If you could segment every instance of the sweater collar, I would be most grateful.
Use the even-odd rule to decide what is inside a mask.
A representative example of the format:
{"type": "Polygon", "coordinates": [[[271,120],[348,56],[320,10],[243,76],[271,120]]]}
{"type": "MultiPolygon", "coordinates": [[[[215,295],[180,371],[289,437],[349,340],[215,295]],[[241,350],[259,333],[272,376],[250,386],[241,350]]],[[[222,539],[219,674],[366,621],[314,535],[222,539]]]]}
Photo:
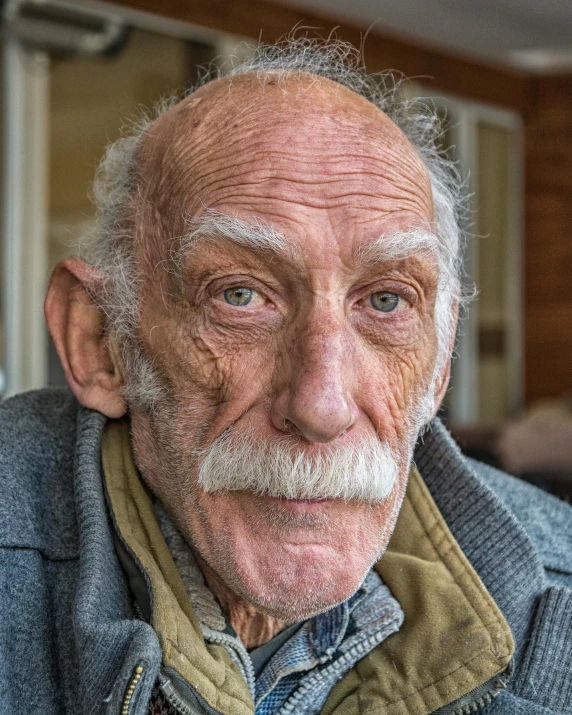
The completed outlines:
{"type": "Polygon", "coordinates": [[[477,475],[441,422],[436,418],[418,443],[415,455],[416,464],[435,502],[457,542],[476,571],[508,622],[516,642],[516,661],[518,664],[531,625],[537,598],[545,587],[544,570],[536,549],[523,528],[495,494],[477,475]]]}
{"type": "Polygon", "coordinates": [[[74,486],[80,538],[80,555],[76,603],[73,619],[79,664],[79,685],[80,711],[86,715],[121,712],[130,685],[136,681],[137,697],[148,702],[156,679],[161,659],[161,649],[151,626],[142,621],[133,619],[131,596],[125,585],[125,577],[117,557],[113,539],[113,531],[105,501],[101,465],[101,434],[107,418],[99,413],[80,407],[78,412],[74,486]]]}

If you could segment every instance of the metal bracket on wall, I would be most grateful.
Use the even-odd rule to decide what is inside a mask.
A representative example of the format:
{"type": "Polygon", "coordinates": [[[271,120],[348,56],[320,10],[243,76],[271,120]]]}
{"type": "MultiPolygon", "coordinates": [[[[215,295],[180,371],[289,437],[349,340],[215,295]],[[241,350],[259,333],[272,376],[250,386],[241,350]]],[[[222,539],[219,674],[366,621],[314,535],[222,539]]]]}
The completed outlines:
{"type": "Polygon", "coordinates": [[[125,42],[129,29],[125,22],[113,12],[106,13],[99,9],[63,0],[8,0],[5,5],[3,16],[3,25],[5,33],[18,40],[27,48],[63,55],[109,55],[118,52],[125,42]]]}

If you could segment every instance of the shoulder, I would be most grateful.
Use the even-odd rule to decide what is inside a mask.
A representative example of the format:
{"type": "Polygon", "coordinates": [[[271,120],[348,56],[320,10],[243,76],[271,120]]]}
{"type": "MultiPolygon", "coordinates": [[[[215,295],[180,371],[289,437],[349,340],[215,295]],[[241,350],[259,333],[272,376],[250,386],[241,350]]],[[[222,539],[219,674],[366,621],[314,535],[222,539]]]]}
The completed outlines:
{"type": "Polygon", "coordinates": [[[73,471],[78,403],[68,390],[47,389],[22,394],[7,400],[0,405],[0,489],[2,496],[0,503],[0,546],[38,549],[50,558],[62,559],[75,557],[77,553],[77,539],[73,487],[73,471]]]}
{"type": "Polygon", "coordinates": [[[568,575],[572,573],[572,506],[523,481],[479,462],[468,460],[475,473],[497,496],[516,518],[526,532],[536,548],[547,570],[568,575]]]}

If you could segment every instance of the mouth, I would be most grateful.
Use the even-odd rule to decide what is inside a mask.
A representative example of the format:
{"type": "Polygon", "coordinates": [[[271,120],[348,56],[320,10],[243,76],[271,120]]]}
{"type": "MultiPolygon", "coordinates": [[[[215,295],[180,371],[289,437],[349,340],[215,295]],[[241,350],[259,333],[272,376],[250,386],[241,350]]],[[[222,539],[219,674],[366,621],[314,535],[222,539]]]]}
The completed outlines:
{"type": "Polygon", "coordinates": [[[304,531],[328,528],[335,514],[337,504],[344,500],[336,499],[295,499],[283,497],[266,496],[259,498],[258,505],[266,517],[270,519],[273,528],[280,529],[286,529],[289,533],[300,530],[304,531]]]}
{"type": "Polygon", "coordinates": [[[284,509],[299,513],[311,513],[314,511],[320,511],[342,500],[331,498],[311,499],[294,499],[282,497],[267,497],[284,509]]]}

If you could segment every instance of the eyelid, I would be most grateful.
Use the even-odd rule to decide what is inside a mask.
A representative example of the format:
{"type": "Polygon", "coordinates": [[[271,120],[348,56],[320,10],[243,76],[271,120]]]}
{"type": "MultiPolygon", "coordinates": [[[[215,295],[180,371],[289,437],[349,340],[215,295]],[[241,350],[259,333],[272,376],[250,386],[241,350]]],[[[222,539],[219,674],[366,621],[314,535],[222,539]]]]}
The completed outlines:
{"type": "Polygon", "coordinates": [[[233,285],[230,285],[214,293],[213,297],[217,300],[233,307],[249,308],[249,306],[253,307],[260,304],[269,302],[267,297],[259,291],[245,284],[239,282],[233,285]],[[240,288],[244,288],[252,292],[251,302],[243,306],[233,306],[224,299],[225,292],[229,290],[237,289],[240,288]]]}
{"type": "Polygon", "coordinates": [[[355,303],[361,303],[369,298],[373,295],[379,293],[391,293],[406,301],[412,307],[418,305],[420,300],[420,296],[417,290],[412,286],[402,282],[394,281],[381,281],[371,283],[356,292],[357,296],[355,303]]]}
{"type": "Polygon", "coordinates": [[[419,294],[412,286],[402,283],[395,284],[394,282],[377,287],[369,292],[370,295],[377,293],[392,293],[407,301],[411,306],[416,305],[419,301],[419,294]]]}
{"type": "Polygon", "coordinates": [[[371,307],[376,310],[374,306],[371,304],[373,296],[381,294],[382,295],[386,294],[397,297],[398,302],[394,309],[387,311],[378,311],[388,315],[401,312],[408,309],[412,307],[412,305],[410,301],[399,294],[395,292],[387,290],[381,291],[375,291],[367,296],[364,300],[369,301],[371,307]]]}
{"type": "Polygon", "coordinates": [[[205,289],[205,292],[213,296],[217,295],[227,290],[243,287],[248,289],[261,295],[265,295],[264,287],[259,281],[248,275],[227,275],[220,276],[211,281],[205,289]]]}

